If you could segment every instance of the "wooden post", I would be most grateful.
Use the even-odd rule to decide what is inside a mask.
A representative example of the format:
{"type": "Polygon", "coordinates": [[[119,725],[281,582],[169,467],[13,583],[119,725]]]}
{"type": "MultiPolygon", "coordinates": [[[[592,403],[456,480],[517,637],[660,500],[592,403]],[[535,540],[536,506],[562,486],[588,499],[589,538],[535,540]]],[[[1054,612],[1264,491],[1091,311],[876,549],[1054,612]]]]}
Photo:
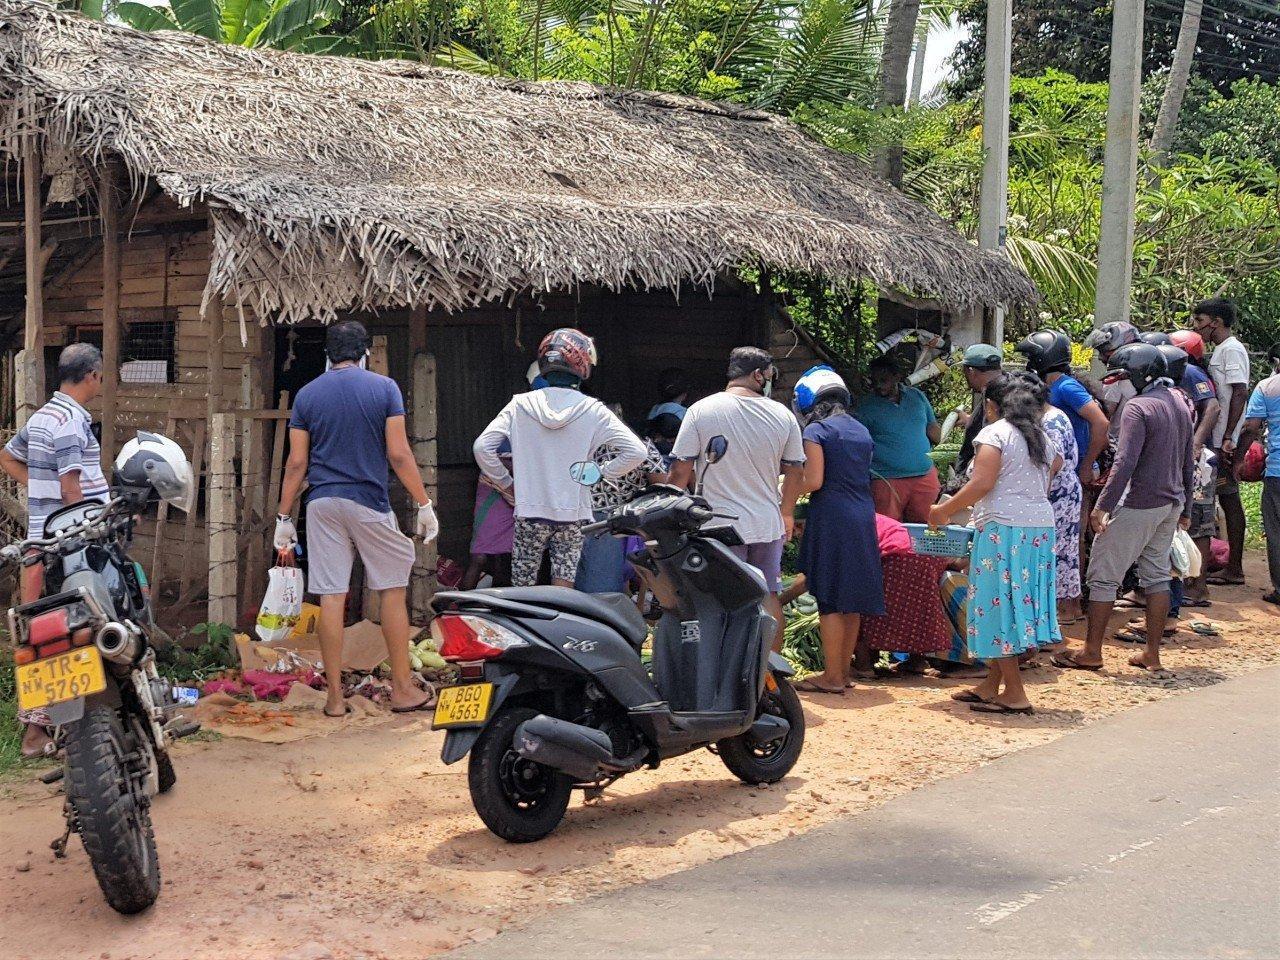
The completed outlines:
{"type": "Polygon", "coordinates": [[[214,296],[207,312],[208,344],[206,421],[208,426],[209,447],[206,510],[206,530],[208,538],[208,621],[235,624],[236,584],[236,483],[234,459],[235,439],[235,418],[222,412],[225,320],[222,297],[214,296]]]}
{"type": "Polygon", "coordinates": [[[103,234],[102,247],[102,438],[101,443],[104,469],[114,462],[116,450],[116,432],[117,398],[120,368],[120,249],[118,223],[119,215],[114,166],[108,164],[101,176],[99,186],[99,203],[103,234]]]}
{"type": "MultiPolygon", "coordinates": [[[[427,492],[434,504],[437,500],[438,484],[437,414],[437,369],[435,356],[427,352],[417,352],[413,359],[413,376],[411,437],[414,455],[427,492]]],[[[425,543],[415,540],[416,559],[411,573],[409,602],[411,623],[424,624],[430,617],[429,604],[436,587],[437,542],[425,543]]]]}
{"type": "Polygon", "coordinates": [[[17,425],[21,426],[42,403],[44,398],[43,323],[43,298],[42,293],[45,259],[42,255],[42,223],[43,211],[41,158],[34,119],[31,115],[32,107],[28,104],[27,120],[29,127],[24,135],[22,149],[25,273],[25,321],[23,351],[16,364],[18,393],[17,425]]]}
{"type": "Polygon", "coordinates": [[[207,619],[211,621],[236,625],[237,550],[236,497],[236,481],[233,455],[235,443],[235,415],[226,413],[216,413],[211,420],[208,497],[206,522],[209,538],[209,590],[207,619]]]}

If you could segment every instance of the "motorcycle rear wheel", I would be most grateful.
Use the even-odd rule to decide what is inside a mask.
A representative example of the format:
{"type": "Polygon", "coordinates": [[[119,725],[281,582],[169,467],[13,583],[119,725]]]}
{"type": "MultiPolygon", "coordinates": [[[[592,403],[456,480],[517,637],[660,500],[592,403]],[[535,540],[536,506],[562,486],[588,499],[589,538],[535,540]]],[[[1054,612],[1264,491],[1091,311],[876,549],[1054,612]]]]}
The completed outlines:
{"type": "Polygon", "coordinates": [[[517,707],[504,710],[491,719],[473,748],[469,759],[468,782],[474,808],[487,827],[498,837],[513,843],[535,842],[550,834],[560,823],[567,809],[573,784],[572,777],[519,756],[513,748],[513,738],[520,724],[539,714],[533,709],[517,707]]]}
{"type": "Polygon", "coordinates": [[[719,756],[729,770],[742,781],[752,784],[777,782],[787,775],[799,759],[805,738],[805,721],[802,703],[789,681],[783,677],[776,677],[776,690],[766,689],[758,708],[758,714],[769,713],[786,720],[791,728],[784,738],[769,744],[756,744],[745,734],[717,741],[719,756]]]}
{"type": "Polygon", "coordinates": [[[88,707],[82,719],[64,727],[66,764],[66,791],[78,825],[78,831],[105,899],[112,908],[123,914],[136,914],[152,905],[159,895],[161,882],[159,864],[147,798],[142,793],[142,786],[127,768],[129,745],[117,711],[109,707],[88,707]]]}

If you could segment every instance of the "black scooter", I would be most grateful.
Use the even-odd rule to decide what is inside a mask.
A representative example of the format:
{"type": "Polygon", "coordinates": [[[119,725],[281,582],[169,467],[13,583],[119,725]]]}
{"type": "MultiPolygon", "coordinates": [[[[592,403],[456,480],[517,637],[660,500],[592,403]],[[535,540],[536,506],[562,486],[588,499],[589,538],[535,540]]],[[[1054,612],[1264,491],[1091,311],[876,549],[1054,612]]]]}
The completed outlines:
{"type": "MultiPolygon", "coordinates": [[[[574,787],[597,791],[627,773],[706,746],[719,755],[731,772],[748,783],[775,783],[797,762],[804,742],[804,716],[787,661],[769,650],[776,623],[761,606],[768,590],[761,574],[727,549],[742,542],[732,527],[706,527],[715,516],[703,497],[666,485],[651,487],[585,531],[642,536],[647,546],[630,557],[664,610],[653,635],[651,664],[643,654],[649,626],[626,594],[588,594],[561,587],[504,588],[436,594],[432,632],[443,656],[460,667],[461,683],[441,691],[433,727],[447,730],[442,759],[451,764],[469,754],[469,788],[476,811],[491,832],[511,842],[543,839],[561,823],[574,787]]],[[[574,464],[573,479],[588,486],[601,478],[594,463],[574,464]]],[[[723,457],[728,442],[715,436],[705,452],[708,467],[723,457]]]]}

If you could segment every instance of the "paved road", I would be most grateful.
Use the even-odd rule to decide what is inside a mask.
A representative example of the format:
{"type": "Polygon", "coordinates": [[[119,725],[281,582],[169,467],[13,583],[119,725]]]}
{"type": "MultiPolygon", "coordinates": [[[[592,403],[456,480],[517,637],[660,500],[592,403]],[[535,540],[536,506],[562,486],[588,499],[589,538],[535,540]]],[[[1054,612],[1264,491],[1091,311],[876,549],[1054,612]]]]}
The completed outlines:
{"type": "Polygon", "coordinates": [[[474,958],[758,958],[801,957],[1280,958],[1280,670],[1272,669],[1117,716],[1044,746],[1014,754],[968,774],[904,795],[861,817],[555,912],[541,921],[456,954],[474,958]]]}

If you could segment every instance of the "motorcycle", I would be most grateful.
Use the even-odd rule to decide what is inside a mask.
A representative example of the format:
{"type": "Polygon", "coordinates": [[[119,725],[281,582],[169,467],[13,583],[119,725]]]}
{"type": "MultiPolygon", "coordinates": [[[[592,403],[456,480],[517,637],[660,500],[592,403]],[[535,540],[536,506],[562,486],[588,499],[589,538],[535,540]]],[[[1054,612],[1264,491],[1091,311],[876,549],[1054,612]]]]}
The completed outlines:
{"type": "MultiPolygon", "coordinates": [[[[717,754],[733,774],[750,784],[777,782],[791,770],[802,752],[806,722],[787,661],[769,649],[776,623],[761,604],[768,592],[762,575],[728,549],[742,542],[731,526],[708,526],[712,519],[737,519],[714,514],[704,498],[673,486],[653,485],[583,532],[641,536],[647,546],[629,557],[663,608],[653,636],[651,664],[643,656],[649,626],[627,594],[587,594],[560,587],[498,588],[436,594],[432,633],[443,657],[458,666],[461,683],[441,690],[432,727],[447,730],[442,758],[449,765],[469,755],[468,784],[474,808],[491,832],[510,842],[537,841],[552,832],[564,817],[573,788],[597,793],[621,776],[704,747],[717,754]]],[[[572,478],[586,486],[600,481],[595,463],[574,464],[572,478]]],[[[729,449],[724,436],[709,442],[704,473],[729,449]]]]}
{"type": "Polygon", "coordinates": [[[110,907],[123,914],[139,913],[158,899],[160,873],[150,812],[151,798],[174,788],[177,776],[168,750],[177,739],[199,731],[199,724],[178,714],[171,685],[158,675],[152,637],[154,628],[147,575],[126,553],[135,522],[155,490],[114,486],[110,502],[83,501],[61,508],[47,518],[43,536],[11,544],[0,551],[0,562],[44,566],[42,597],[9,609],[8,624],[15,645],[15,674],[19,708],[42,710],[54,729],[54,741],[64,758],[62,766],[41,777],[47,783],[64,781],[66,830],[52,845],[56,857],[64,857],[71,832],[79,833],[100,887],[110,907]]]}

